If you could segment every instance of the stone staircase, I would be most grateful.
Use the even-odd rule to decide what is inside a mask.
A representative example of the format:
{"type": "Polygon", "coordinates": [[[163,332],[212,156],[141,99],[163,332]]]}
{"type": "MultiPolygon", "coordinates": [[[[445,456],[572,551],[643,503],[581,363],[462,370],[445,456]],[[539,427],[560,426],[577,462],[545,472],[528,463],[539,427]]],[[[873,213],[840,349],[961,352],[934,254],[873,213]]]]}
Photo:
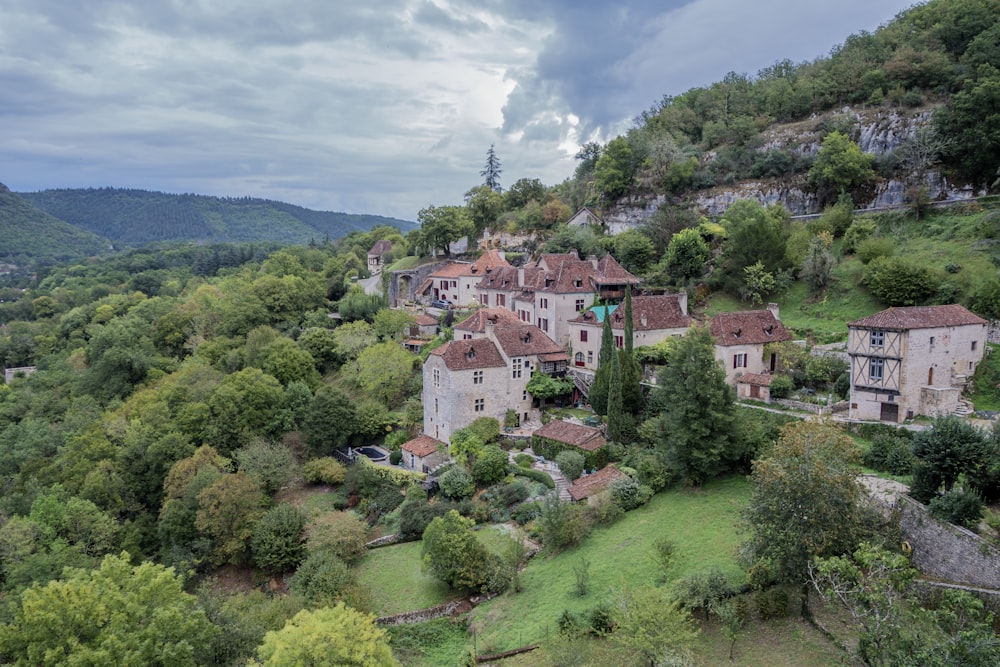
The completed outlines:
{"type": "Polygon", "coordinates": [[[589,391],[594,380],[594,373],[587,371],[583,371],[576,369],[570,368],[567,372],[572,379],[574,385],[584,397],[589,397],[589,391]]]}
{"type": "Polygon", "coordinates": [[[968,417],[972,415],[974,411],[974,407],[969,401],[960,398],[957,406],[954,412],[955,415],[962,417],[968,417]]]}
{"type": "Polygon", "coordinates": [[[546,473],[551,476],[555,484],[555,489],[561,501],[571,501],[571,497],[569,493],[570,481],[563,476],[555,463],[548,461],[543,462],[536,460],[532,466],[532,468],[546,473]]]}

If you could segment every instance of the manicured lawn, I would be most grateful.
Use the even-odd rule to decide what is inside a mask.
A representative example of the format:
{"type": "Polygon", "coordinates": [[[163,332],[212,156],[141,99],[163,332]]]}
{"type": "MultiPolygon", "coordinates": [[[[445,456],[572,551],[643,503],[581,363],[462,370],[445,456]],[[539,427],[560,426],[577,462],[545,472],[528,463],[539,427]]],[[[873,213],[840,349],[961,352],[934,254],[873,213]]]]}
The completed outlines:
{"type": "Polygon", "coordinates": [[[749,482],[736,477],[711,483],[699,491],[681,490],[659,493],[647,506],[627,514],[613,526],[598,528],[578,547],[553,556],[537,556],[522,573],[522,592],[506,594],[479,606],[471,615],[480,652],[505,650],[543,640],[556,632],[556,622],[565,609],[578,615],[611,598],[615,590],[627,585],[637,587],[655,585],[660,577],[652,556],[654,540],[662,536],[672,539],[679,547],[672,576],[682,577],[717,566],[739,583],[744,576],[736,561],[736,549],[740,540],[735,528],[742,507],[749,496],[749,482]],[[590,593],[583,597],[577,596],[574,571],[583,559],[590,561],[589,572],[590,593]]]}
{"type": "Polygon", "coordinates": [[[418,541],[388,546],[369,551],[356,568],[357,580],[371,590],[375,614],[381,616],[422,609],[442,603],[454,597],[447,586],[431,575],[421,571],[421,551],[422,543],[418,541]]]}

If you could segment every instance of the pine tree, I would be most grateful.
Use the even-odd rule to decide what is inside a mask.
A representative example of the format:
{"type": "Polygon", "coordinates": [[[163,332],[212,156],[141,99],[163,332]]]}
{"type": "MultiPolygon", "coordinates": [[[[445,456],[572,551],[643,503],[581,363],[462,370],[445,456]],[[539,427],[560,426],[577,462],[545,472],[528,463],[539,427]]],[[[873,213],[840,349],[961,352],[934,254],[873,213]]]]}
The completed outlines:
{"type": "Polygon", "coordinates": [[[627,288],[623,309],[624,313],[624,346],[621,371],[622,379],[623,403],[624,409],[630,414],[635,415],[641,411],[643,404],[643,396],[640,383],[641,377],[641,369],[633,353],[634,324],[632,306],[631,289],[627,288]]]}
{"type": "Polygon", "coordinates": [[[598,415],[606,415],[609,392],[609,378],[611,362],[614,352],[614,344],[610,321],[609,309],[605,305],[600,349],[598,359],[598,367],[588,397],[591,406],[598,415]]]}
{"type": "Polygon", "coordinates": [[[500,175],[502,172],[500,159],[496,154],[495,149],[492,143],[487,153],[487,159],[485,167],[480,174],[484,179],[484,184],[492,190],[498,193],[502,191],[500,184],[500,175]]]}

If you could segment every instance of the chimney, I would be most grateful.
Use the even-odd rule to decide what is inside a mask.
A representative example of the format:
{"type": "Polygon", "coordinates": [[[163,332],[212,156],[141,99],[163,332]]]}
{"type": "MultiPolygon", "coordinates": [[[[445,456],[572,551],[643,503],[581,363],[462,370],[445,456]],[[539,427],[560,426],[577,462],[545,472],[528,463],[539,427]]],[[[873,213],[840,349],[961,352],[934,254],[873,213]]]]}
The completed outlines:
{"type": "Polygon", "coordinates": [[[767,304],[767,310],[771,312],[776,320],[780,321],[779,308],[778,304],[773,302],[767,304]]]}

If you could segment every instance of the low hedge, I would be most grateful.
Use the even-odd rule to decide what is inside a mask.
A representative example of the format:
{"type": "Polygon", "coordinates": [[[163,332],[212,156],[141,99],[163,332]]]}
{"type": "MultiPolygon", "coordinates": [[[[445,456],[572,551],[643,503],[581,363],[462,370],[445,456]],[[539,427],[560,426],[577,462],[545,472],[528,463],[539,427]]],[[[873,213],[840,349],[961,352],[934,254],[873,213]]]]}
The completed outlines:
{"type": "Polygon", "coordinates": [[[509,470],[513,475],[525,477],[534,481],[542,483],[550,489],[555,489],[555,483],[551,476],[542,471],[528,468],[524,468],[514,465],[510,465],[509,470]]]}
{"type": "Polygon", "coordinates": [[[400,487],[409,485],[413,481],[423,481],[426,477],[425,473],[416,471],[412,471],[380,465],[374,463],[364,456],[357,456],[356,463],[372,470],[380,477],[400,487]]]}

